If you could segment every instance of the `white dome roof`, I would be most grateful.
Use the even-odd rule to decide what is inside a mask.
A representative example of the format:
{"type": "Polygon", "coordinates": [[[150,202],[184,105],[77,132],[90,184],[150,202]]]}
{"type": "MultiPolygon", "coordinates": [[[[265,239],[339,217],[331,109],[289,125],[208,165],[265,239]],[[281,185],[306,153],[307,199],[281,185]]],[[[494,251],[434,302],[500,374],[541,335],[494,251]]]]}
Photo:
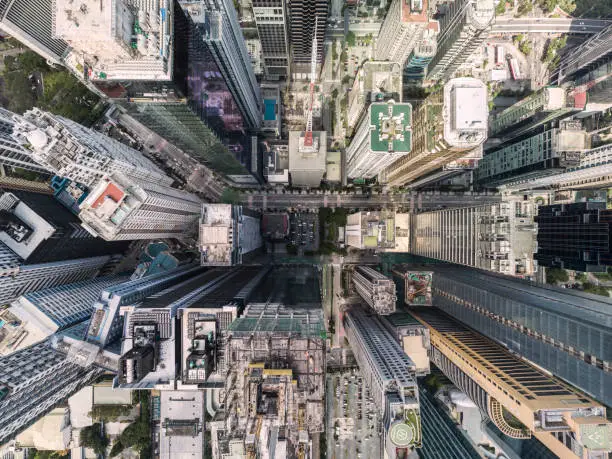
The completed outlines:
{"type": "Polygon", "coordinates": [[[41,129],[35,129],[35,130],[28,132],[25,136],[28,141],[34,149],[42,149],[47,145],[48,141],[48,137],[45,132],[41,129]]]}

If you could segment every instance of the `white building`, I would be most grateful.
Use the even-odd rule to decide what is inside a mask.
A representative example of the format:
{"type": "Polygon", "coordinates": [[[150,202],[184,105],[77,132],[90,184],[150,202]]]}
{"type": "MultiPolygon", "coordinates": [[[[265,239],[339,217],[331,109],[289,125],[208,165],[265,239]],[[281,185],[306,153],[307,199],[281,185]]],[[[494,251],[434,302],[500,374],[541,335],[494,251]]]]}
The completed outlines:
{"type": "Polygon", "coordinates": [[[163,390],[160,395],[160,421],[159,444],[159,459],[171,459],[192,457],[197,458],[203,457],[204,451],[204,392],[196,390],[190,391],[173,391],[163,390]]]}
{"type": "MultiPolygon", "coordinates": [[[[393,0],[385,19],[376,42],[376,60],[396,62],[403,68],[407,58],[420,41],[423,35],[424,30],[429,26],[428,9],[430,3],[426,0],[393,0]]],[[[435,21],[433,26],[437,27],[435,21]]]]}
{"type": "Polygon", "coordinates": [[[361,249],[365,249],[388,252],[408,252],[409,246],[410,214],[406,213],[398,213],[393,210],[384,209],[380,211],[362,211],[352,214],[347,217],[346,231],[346,241],[347,245],[361,249]]]}
{"type": "Polygon", "coordinates": [[[145,0],[110,0],[103,2],[96,0],[83,0],[76,2],[69,0],[53,0],[52,36],[68,43],[72,50],[64,60],[67,66],[77,73],[82,74],[86,71],[88,80],[172,80],[173,50],[172,40],[174,15],[172,2],[152,2],[145,0]]]}
{"type": "Polygon", "coordinates": [[[195,195],[150,181],[140,181],[132,180],[119,173],[99,179],[86,198],[81,204],[79,216],[85,229],[107,241],[165,238],[184,238],[194,231],[200,212],[201,200],[195,195]]]}
{"type": "Polygon", "coordinates": [[[422,256],[509,275],[522,276],[533,276],[536,270],[533,254],[537,250],[535,217],[536,207],[534,200],[525,201],[521,196],[516,198],[508,197],[504,202],[468,207],[430,211],[411,215],[411,245],[410,252],[422,256]]]}
{"type": "Polygon", "coordinates": [[[199,246],[201,254],[201,265],[206,266],[229,266],[242,263],[243,256],[259,248],[262,244],[260,217],[241,206],[228,204],[203,204],[199,228],[199,246]]]}
{"type": "Polygon", "coordinates": [[[410,153],[412,146],[412,105],[408,103],[398,103],[391,100],[387,102],[373,103],[369,106],[367,115],[362,121],[358,128],[354,137],[346,151],[347,159],[347,176],[353,178],[374,178],[383,170],[402,157],[410,153]]]}
{"type": "Polygon", "coordinates": [[[18,118],[15,114],[7,110],[0,108],[0,165],[19,168],[40,173],[48,173],[47,169],[36,163],[32,157],[31,152],[25,148],[22,144],[14,139],[12,135],[15,123],[18,118]]]}
{"type": "Polygon", "coordinates": [[[51,172],[87,186],[93,186],[102,177],[119,171],[130,178],[149,181],[168,186],[174,181],[141,153],[107,136],[67,119],[35,108],[25,113],[23,117],[19,117],[13,135],[30,153],[33,160],[51,172]]]}
{"type": "Polygon", "coordinates": [[[315,188],[319,186],[326,171],[327,141],[327,136],[325,131],[313,131],[313,145],[309,147],[304,145],[304,131],[289,131],[289,171],[292,186],[315,188]]]}

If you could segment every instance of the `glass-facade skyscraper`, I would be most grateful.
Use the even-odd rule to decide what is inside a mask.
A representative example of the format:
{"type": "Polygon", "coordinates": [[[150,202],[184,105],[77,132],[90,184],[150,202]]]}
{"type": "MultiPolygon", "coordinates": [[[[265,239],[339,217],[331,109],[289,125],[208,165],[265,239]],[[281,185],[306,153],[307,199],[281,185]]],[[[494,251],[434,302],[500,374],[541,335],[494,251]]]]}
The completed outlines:
{"type": "Polygon", "coordinates": [[[485,272],[460,266],[459,265],[428,265],[428,270],[433,271],[433,287],[434,305],[480,333],[503,344],[510,350],[574,385],[607,405],[612,404],[612,300],[571,290],[537,286],[523,280],[485,272]]]}

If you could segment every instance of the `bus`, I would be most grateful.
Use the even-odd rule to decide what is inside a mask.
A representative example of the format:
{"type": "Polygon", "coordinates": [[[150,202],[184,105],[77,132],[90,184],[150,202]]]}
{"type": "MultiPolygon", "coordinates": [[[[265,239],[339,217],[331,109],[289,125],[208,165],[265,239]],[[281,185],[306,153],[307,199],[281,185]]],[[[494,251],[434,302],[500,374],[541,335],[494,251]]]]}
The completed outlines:
{"type": "Polygon", "coordinates": [[[513,57],[508,59],[509,66],[512,77],[515,80],[520,80],[521,78],[520,70],[518,62],[515,57],[513,57]]]}

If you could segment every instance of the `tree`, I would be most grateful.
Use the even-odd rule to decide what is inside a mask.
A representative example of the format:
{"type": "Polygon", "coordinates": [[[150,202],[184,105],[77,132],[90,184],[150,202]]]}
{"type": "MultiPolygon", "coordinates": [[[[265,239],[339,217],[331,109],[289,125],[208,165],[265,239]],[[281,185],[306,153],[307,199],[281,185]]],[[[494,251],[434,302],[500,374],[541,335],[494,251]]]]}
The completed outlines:
{"type": "Polygon", "coordinates": [[[531,1],[532,0],[520,0],[520,1],[517,12],[519,17],[520,16],[527,14],[533,10],[533,5],[531,1]]]}
{"type": "Polygon", "coordinates": [[[355,46],[356,37],[354,33],[355,32],[349,31],[346,36],[346,41],[348,45],[348,46],[353,47],[355,46]]]}
{"type": "Polygon", "coordinates": [[[503,15],[506,11],[506,4],[505,0],[500,0],[498,4],[495,9],[496,16],[497,15],[503,15]]]}
{"type": "Polygon", "coordinates": [[[338,95],[338,90],[336,87],[332,92],[332,97],[334,100],[337,99],[338,95]]]}
{"type": "Polygon", "coordinates": [[[109,441],[103,431],[101,423],[94,423],[94,425],[83,428],[80,433],[80,445],[93,449],[96,454],[100,455],[104,454],[109,443],[109,441]]]}
{"type": "Polygon", "coordinates": [[[531,41],[530,43],[528,40],[525,40],[521,42],[519,46],[519,49],[523,54],[528,55],[531,53],[532,49],[531,41]]]}
{"type": "Polygon", "coordinates": [[[342,84],[348,84],[350,82],[351,78],[349,75],[345,75],[342,80],[342,84]]]}
{"type": "Polygon", "coordinates": [[[566,282],[570,279],[567,273],[564,269],[558,268],[546,268],[546,282],[550,284],[555,284],[558,282],[566,282]]]}
{"type": "Polygon", "coordinates": [[[240,193],[237,191],[231,188],[224,188],[224,189],[221,196],[221,202],[227,204],[239,204],[240,202],[240,193]]]}
{"type": "Polygon", "coordinates": [[[289,255],[297,255],[298,253],[298,249],[296,245],[290,243],[286,245],[286,250],[289,255]]]}

